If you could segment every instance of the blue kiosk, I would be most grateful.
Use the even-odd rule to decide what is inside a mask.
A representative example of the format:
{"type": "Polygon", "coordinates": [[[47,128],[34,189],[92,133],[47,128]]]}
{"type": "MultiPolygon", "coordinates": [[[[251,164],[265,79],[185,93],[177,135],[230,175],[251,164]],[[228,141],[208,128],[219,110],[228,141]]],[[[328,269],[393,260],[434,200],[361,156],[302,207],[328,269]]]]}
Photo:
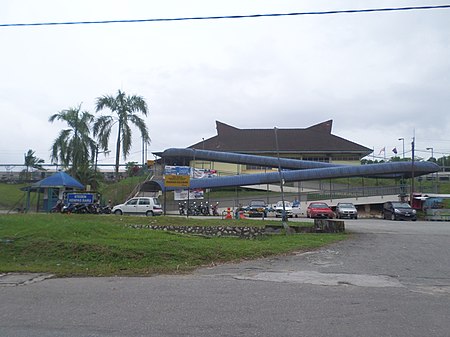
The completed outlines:
{"type": "Polygon", "coordinates": [[[62,200],[67,193],[84,190],[84,185],[71,176],[64,172],[60,171],[52,175],[25,188],[24,190],[27,191],[27,197],[25,211],[30,211],[30,192],[38,192],[38,198],[36,208],[37,212],[41,211],[48,212],[55,206],[58,200],[62,200]],[[42,206],[41,204],[41,193],[43,196],[42,206]]]}

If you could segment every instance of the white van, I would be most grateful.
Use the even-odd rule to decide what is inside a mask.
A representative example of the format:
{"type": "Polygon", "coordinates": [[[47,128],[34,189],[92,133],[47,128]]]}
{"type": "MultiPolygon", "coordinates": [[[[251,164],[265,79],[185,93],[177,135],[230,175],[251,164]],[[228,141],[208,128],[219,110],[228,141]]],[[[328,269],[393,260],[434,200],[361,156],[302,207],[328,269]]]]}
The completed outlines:
{"type": "Polygon", "coordinates": [[[125,214],[153,216],[156,215],[162,215],[163,211],[162,207],[158,199],[154,197],[136,197],[129,200],[122,204],[117,205],[112,208],[112,213],[119,215],[125,214]]]}

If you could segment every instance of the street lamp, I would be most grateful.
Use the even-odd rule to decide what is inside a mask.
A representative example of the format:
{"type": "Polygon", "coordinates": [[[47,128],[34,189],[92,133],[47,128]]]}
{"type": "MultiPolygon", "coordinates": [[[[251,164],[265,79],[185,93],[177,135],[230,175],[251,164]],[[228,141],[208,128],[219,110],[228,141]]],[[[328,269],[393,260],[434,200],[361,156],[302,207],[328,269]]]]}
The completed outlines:
{"type": "MultiPolygon", "coordinates": [[[[437,186],[439,179],[438,174],[436,171],[436,176],[435,178],[434,173],[432,173],[432,179],[435,180],[436,179],[434,186],[434,192],[436,193],[438,192],[438,188],[437,186]]],[[[427,147],[426,150],[430,150],[431,152],[431,161],[435,162],[434,155],[434,151],[433,147],[427,147]]]]}
{"type": "Polygon", "coordinates": [[[403,160],[405,157],[405,139],[403,138],[399,138],[397,139],[402,141],[402,148],[403,160]]]}
{"type": "Polygon", "coordinates": [[[289,227],[287,224],[287,219],[285,206],[284,191],[283,187],[284,181],[283,175],[282,173],[280,157],[278,139],[277,130],[276,126],[274,129],[275,137],[275,141],[277,153],[278,163],[278,167],[280,183],[280,187],[282,203],[282,223],[283,227],[286,231],[286,234],[289,234],[289,227]]]}
{"type": "Polygon", "coordinates": [[[431,150],[431,159],[434,159],[434,152],[432,151],[434,151],[433,147],[427,147],[426,150],[431,150]]]}
{"type": "MultiPolygon", "coordinates": [[[[202,136],[202,149],[204,152],[205,148],[205,140],[202,136]]],[[[204,160],[202,160],[202,169],[204,169],[204,160]]]]}

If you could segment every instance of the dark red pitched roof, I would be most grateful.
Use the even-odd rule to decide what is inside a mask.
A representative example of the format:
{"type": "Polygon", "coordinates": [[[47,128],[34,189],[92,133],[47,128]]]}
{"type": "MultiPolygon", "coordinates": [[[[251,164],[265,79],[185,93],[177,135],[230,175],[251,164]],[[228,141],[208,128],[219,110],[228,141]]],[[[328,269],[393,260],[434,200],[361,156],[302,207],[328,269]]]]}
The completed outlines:
{"type": "MultiPolygon", "coordinates": [[[[372,152],[371,149],[337,136],[331,134],[333,120],[329,120],[303,129],[297,128],[281,129],[277,129],[278,146],[281,153],[300,153],[304,154],[311,153],[349,153],[358,154],[364,156],[372,152]]],[[[189,147],[192,148],[220,151],[247,153],[272,153],[276,151],[275,129],[241,129],[216,121],[217,135],[213,137],[193,145],[189,147]]]]}

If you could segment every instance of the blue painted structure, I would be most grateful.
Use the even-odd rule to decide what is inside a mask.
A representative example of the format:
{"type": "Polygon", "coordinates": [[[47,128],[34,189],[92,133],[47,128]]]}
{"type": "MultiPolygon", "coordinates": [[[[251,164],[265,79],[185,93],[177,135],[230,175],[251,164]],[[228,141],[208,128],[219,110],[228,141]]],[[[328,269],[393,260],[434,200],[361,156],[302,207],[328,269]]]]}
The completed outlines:
{"type": "MultiPolygon", "coordinates": [[[[346,165],[338,165],[326,163],[289,159],[224,152],[189,149],[172,149],[165,150],[162,154],[162,157],[186,157],[190,158],[241,164],[248,164],[282,168],[281,175],[284,182],[315,180],[348,177],[402,177],[406,178],[414,176],[415,177],[439,171],[439,166],[431,162],[393,162],[358,166],[346,165]]],[[[280,172],[269,172],[271,173],[249,174],[220,177],[215,177],[204,179],[192,179],[190,183],[190,188],[212,188],[263,184],[276,183],[280,181],[280,172]]],[[[163,190],[172,190],[175,188],[165,188],[163,182],[155,180],[163,190]]]]}
{"type": "Polygon", "coordinates": [[[30,208],[30,192],[38,192],[38,198],[43,191],[44,197],[43,204],[40,210],[39,199],[37,205],[37,211],[41,210],[49,212],[57,202],[62,196],[63,192],[67,191],[80,190],[84,190],[84,185],[74,178],[64,172],[60,171],[55,173],[52,175],[35,183],[28,187],[21,189],[27,192],[27,198],[25,210],[28,211],[30,208]]]}

